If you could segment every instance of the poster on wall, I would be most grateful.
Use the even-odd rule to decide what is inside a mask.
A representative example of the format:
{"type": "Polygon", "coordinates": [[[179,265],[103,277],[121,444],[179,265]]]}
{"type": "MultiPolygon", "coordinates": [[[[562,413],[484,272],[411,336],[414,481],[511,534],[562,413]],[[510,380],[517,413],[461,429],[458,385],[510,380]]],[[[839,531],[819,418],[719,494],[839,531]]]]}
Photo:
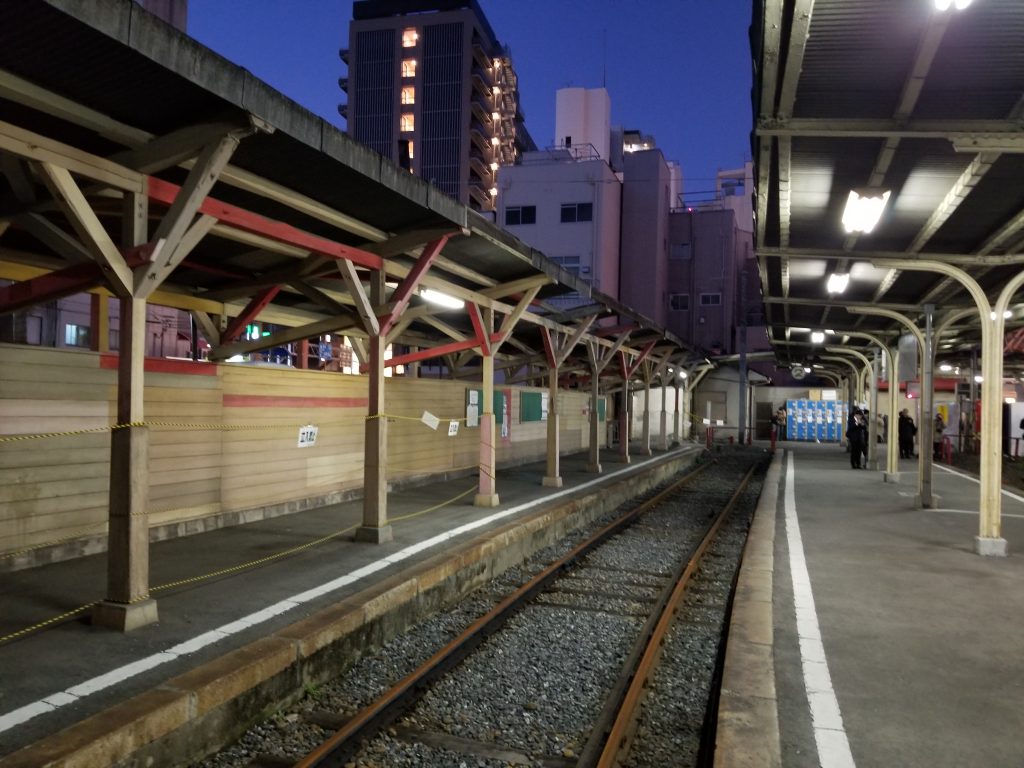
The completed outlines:
{"type": "Polygon", "coordinates": [[[509,440],[511,419],[510,410],[510,406],[512,398],[512,389],[503,390],[504,396],[501,404],[502,412],[501,439],[509,440]]]}

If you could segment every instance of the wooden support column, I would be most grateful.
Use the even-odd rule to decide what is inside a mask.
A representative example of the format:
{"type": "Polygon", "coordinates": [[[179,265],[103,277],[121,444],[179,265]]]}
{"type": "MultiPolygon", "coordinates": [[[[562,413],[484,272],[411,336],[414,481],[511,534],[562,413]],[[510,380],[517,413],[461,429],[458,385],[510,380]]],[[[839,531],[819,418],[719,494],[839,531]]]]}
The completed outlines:
{"type": "Polygon", "coordinates": [[[651,442],[650,408],[651,388],[651,381],[649,375],[644,375],[644,409],[642,427],[642,443],[640,453],[647,456],[652,455],[651,442]]]}
{"type": "Polygon", "coordinates": [[[630,464],[631,460],[629,450],[631,419],[631,395],[628,379],[623,381],[623,387],[621,397],[621,406],[619,414],[619,459],[620,463],[630,464]]]}
{"type": "Polygon", "coordinates": [[[678,378],[674,378],[674,413],[673,442],[676,444],[680,444],[682,440],[681,425],[682,425],[681,416],[681,408],[680,387],[678,378]]]}
{"type": "Polygon", "coordinates": [[[296,368],[301,369],[308,369],[309,339],[302,339],[297,344],[298,351],[297,355],[296,368]]]}
{"type": "Polygon", "coordinates": [[[602,473],[602,468],[600,463],[599,422],[600,415],[599,411],[600,391],[599,372],[596,366],[591,365],[591,387],[589,429],[589,458],[587,471],[598,474],[602,473]]]}
{"type": "Polygon", "coordinates": [[[110,335],[109,298],[103,293],[92,293],[90,297],[90,349],[104,354],[110,351],[109,342],[110,335]]]}
{"type": "MultiPolygon", "coordinates": [[[[383,327],[378,327],[378,333],[370,334],[367,354],[368,374],[368,412],[364,432],[364,479],[363,524],[356,532],[355,537],[357,541],[381,543],[393,540],[393,531],[387,517],[387,422],[385,414],[385,371],[384,355],[386,344],[383,327]]],[[[382,270],[370,272],[370,304],[375,307],[383,305],[385,298],[385,274],[382,270]]]]}
{"type": "Polygon", "coordinates": [[[667,409],[667,384],[665,380],[665,373],[662,374],[661,399],[660,432],[660,439],[659,446],[661,450],[665,451],[669,450],[668,420],[667,409]]]}
{"type": "MultiPolygon", "coordinates": [[[[496,488],[496,445],[497,439],[494,409],[494,351],[488,343],[481,345],[482,359],[482,413],[480,418],[479,453],[479,479],[478,492],[474,499],[475,506],[494,507],[500,503],[496,488]]],[[[482,327],[486,339],[493,331],[493,309],[484,309],[482,313],[482,327]]]]}
{"type": "Polygon", "coordinates": [[[546,474],[542,481],[542,485],[549,487],[561,487],[563,483],[560,473],[560,450],[559,427],[558,398],[558,367],[550,367],[548,373],[548,411],[547,434],[547,453],[546,474]]]}
{"type": "MultiPolygon", "coordinates": [[[[112,282],[121,296],[117,388],[117,424],[129,425],[112,431],[109,494],[107,586],[106,598],[92,608],[92,623],[126,632],[158,621],[157,602],[149,597],[148,449],[150,432],[144,423],[144,368],[146,333],[146,299],[133,297],[130,274],[125,264],[128,280],[112,282]]],[[[146,242],[148,205],[142,194],[126,193],[125,200],[123,240],[128,248],[146,242]]]]}

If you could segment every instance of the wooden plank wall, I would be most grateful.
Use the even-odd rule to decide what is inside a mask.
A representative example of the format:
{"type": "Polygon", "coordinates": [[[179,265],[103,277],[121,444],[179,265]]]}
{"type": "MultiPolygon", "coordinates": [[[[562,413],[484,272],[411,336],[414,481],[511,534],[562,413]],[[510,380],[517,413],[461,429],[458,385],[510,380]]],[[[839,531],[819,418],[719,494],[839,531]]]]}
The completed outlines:
{"type": "MultiPolygon", "coordinates": [[[[150,424],[149,491],[151,525],[178,523],[214,515],[325,497],[361,488],[365,418],[367,413],[366,378],[333,373],[230,364],[219,365],[147,359],[145,415],[150,424]],[[298,448],[298,429],[305,424],[316,424],[319,431],[315,446],[298,448]]],[[[0,553],[106,532],[110,437],[108,430],[0,443],[0,553]]],[[[0,437],[105,428],[115,422],[116,356],[90,352],[0,344],[0,437]]],[[[479,388],[479,383],[398,377],[386,380],[386,411],[389,417],[389,481],[409,480],[477,465],[479,429],[466,427],[466,390],[479,388]],[[424,409],[442,419],[436,432],[420,421],[424,409]],[[458,435],[448,436],[448,421],[460,419],[458,435]]],[[[498,465],[542,459],[546,448],[546,422],[519,423],[519,388],[498,387],[511,392],[509,433],[497,443],[498,465]]],[[[560,399],[562,453],[584,450],[588,446],[588,395],[582,392],[561,392],[560,399]]],[[[603,446],[606,430],[598,430],[603,446]]]]}

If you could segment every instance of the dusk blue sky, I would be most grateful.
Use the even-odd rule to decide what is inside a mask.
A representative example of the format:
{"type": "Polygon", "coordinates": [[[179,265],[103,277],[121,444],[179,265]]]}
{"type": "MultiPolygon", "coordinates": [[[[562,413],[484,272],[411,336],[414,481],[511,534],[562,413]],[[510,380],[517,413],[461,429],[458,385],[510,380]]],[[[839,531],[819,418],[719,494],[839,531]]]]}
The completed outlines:
{"type": "MultiPolygon", "coordinates": [[[[739,167],[749,156],[751,62],[748,41],[751,8],[749,0],[481,0],[481,5],[499,40],[510,48],[519,79],[522,105],[528,129],[539,147],[553,144],[555,92],[560,87],[608,87],[614,123],[653,135],[666,157],[682,164],[686,193],[698,198],[713,187],[717,169],[739,167]]],[[[344,99],[336,80],[347,71],[337,52],[347,46],[352,0],[192,0],[189,5],[188,32],[203,44],[250,71],[314,113],[344,129],[337,107],[344,99]]]]}

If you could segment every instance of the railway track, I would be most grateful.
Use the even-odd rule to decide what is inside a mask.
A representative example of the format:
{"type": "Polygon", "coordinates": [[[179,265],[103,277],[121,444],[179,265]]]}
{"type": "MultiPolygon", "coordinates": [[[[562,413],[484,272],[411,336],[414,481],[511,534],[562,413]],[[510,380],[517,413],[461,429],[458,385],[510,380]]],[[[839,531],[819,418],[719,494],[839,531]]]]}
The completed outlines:
{"type": "Polygon", "coordinates": [[[203,762],[201,766],[264,768],[283,766],[584,766],[696,764],[730,587],[756,494],[745,490],[757,463],[752,456],[705,464],[608,522],[526,576],[512,573],[506,579],[524,582],[494,600],[505,584],[458,607],[454,613],[427,620],[426,639],[399,638],[328,690],[315,690],[293,710],[249,731],[249,744],[203,762]],[[724,525],[734,553],[725,558],[715,536],[724,525]],[[671,669],[657,665],[663,649],[671,669]],[[686,654],[695,644],[701,648],[695,660],[686,654]],[[672,701],[681,695],[688,702],[682,709],[672,701]]]}

